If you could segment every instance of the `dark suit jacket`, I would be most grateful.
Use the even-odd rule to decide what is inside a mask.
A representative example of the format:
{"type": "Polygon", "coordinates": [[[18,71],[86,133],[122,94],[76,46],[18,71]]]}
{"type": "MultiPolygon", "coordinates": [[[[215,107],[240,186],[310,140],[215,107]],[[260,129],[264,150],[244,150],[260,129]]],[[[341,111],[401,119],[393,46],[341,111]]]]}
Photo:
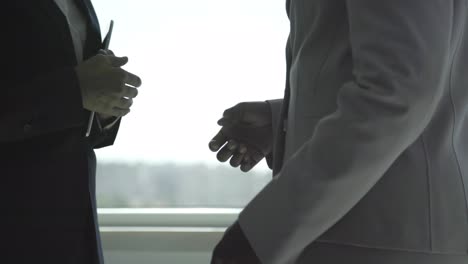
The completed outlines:
{"type": "Polygon", "coordinates": [[[273,164],[275,178],[253,200],[240,215],[239,222],[256,253],[265,264],[313,263],[318,260],[310,252],[315,242],[400,252],[418,252],[427,255],[460,255],[464,264],[468,262],[468,1],[464,0],[289,0],[287,5],[291,28],[287,49],[288,72],[285,101],[272,101],[274,120],[277,127],[273,164]]]}
{"type": "MultiPolygon", "coordinates": [[[[77,64],[73,44],[66,19],[53,0],[17,0],[1,3],[3,33],[3,62],[7,67],[2,67],[1,78],[2,103],[0,107],[0,161],[1,173],[0,196],[2,203],[0,210],[1,245],[0,263],[99,263],[99,240],[96,228],[94,180],[96,161],[93,149],[113,144],[119,126],[106,133],[94,130],[89,140],[85,135],[89,112],[83,109],[78,80],[74,68],[77,64]]],[[[75,0],[88,20],[88,31],[84,54],[85,59],[94,55],[102,47],[98,21],[89,0],[75,0]]]]}

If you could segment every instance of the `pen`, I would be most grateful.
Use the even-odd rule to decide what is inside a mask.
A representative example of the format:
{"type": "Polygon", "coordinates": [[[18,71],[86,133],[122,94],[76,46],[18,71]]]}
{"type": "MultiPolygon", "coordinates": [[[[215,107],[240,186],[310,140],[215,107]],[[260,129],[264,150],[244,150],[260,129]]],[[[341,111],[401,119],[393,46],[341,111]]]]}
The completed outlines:
{"type": "MultiPolygon", "coordinates": [[[[113,29],[114,22],[115,21],[111,20],[108,32],[104,40],[103,44],[103,48],[104,50],[108,50],[113,29]]],[[[86,133],[86,137],[90,137],[89,136],[91,132],[92,126],[94,119],[95,113],[94,111],[90,113],[90,115],[89,119],[86,133]]]]}

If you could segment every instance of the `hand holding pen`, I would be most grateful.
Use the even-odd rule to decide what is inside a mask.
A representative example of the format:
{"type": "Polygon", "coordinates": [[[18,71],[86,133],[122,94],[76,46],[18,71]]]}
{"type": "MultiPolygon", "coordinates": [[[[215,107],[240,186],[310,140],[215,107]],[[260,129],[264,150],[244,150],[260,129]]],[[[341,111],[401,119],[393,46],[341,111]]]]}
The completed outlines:
{"type": "Polygon", "coordinates": [[[83,105],[84,108],[92,112],[89,121],[86,136],[89,136],[95,112],[107,116],[122,117],[129,113],[134,99],[138,95],[138,91],[136,88],[141,86],[141,79],[137,76],[120,68],[128,62],[128,57],[116,57],[111,50],[107,50],[112,32],[113,21],[111,26],[103,46],[107,49],[102,50],[96,55],[80,64],[75,68],[78,78],[81,90],[83,105]]]}
{"type": "Polygon", "coordinates": [[[128,57],[117,57],[113,55],[107,55],[99,54],[93,57],[76,67],[76,71],[79,81],[82,93],[83,105],[85,109],[96,112],[117,117],[123,116],[129,113],[133,100],[137,95],[139,90],[135,89],[141,85],[141,81],[139,77],[120,68],[128,62],[128,57]]]}

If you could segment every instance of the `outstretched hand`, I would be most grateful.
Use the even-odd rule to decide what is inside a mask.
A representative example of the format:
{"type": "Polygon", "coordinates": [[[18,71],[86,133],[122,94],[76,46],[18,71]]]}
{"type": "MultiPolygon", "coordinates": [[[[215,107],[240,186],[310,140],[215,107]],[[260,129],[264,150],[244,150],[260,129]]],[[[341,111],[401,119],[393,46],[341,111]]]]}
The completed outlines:
{"type": "Polygon", "coordinates": [[[217,153],[217,159],[221,162],[225,162],[229,160],[232,167],[238,167],[245,172],[249,171],[254,167],[267,155],[271,153],[273,144],[272,119],[270,105],[266,102],[244,102],[226,110],[218,123],[222,128],[209,143],[210,150],[217,153]]]}

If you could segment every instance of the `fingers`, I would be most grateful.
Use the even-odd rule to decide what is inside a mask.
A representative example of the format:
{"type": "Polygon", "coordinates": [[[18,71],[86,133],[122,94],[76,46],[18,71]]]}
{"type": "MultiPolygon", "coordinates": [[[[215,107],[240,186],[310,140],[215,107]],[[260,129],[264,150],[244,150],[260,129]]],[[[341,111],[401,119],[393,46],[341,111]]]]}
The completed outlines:
{"type": "Polygon", "coordinates": [[[96,111],[102,114],[108,115],[116,117],[122,117],[130,113],[130,108],[122,109],[124,108],[115,107],[111,107],[109,108],[105,108],[99,109],[96,111]]]}
{"type": "Polygon", "coordinates": [[[113,116],[117,117],[121,117],[126,115],[130,113],[130,109],[133,104],[133,99],[129,98],[115,98],[113,99],[108,101],[108,102],[101,105],[102,108],[97,111],[98,112],[104,114],[113,116]]]}
{"type": "Polygon", "coordinates": [[[242,164],[241,162],[240,168],[242,172],[248,172],[255,166],[249,162],[243,162],[242,164]]]}
{"type": "MultiPolygon", "coordinates": [[[[129,88],[135,88],[140,87],[142,83],[141,79],[137,76],[124,70],[120,68],[116,68],[111,70],[111,78],[116,82],[114,83],[120,85],[124,87],[132,86],[129,88]]],[[[126,88],[125,90],[124,88],[122,92],[126,92],[126,88]]]]}
{"type": "Polygon", "coordinates": [[[105,56],[108,63],[113,67],[121,67],[128,63],[128,57],[118,57],[110,55],[106,55],[108,56],[105,56]]]}
{"type": "Polygon", "coordinates": [[[209,143],[210,150],[217,153],[216,158],[221,162],[225,162],[230,160],[230,165],[235,168],[239,167],[244,172],[248,172],[258,164],[264,157],[264,155],[254,147],[241,143],[239,143],[235,140],[231,139],[229,140],[224,133],[223,134],[221,129],[209,143]]]}
{"type": "Polygon", "coordinates": [[[139,87],[143,84],[142,83],[141,79],[137,76],[133,74],[126,71],[123,71],[126,73],[124,81],[125,83],[134,87],[139,87]]]}
{"type": "Polygon", "coordinates": [[[138,94],[136,87],[141,86],[141,78],[120,68],[128,62],[128,57],[116,57],[112,51],[108,50],[100,50],[97,55],[84,62],[76,67],[76,71],[80,82],[80,86],[83,97],[83,105],[87,110],[114,116],[123,116],[129,113],[129,109],[133,104],[133,100],[138,94]]]}
{"type": "Polygon", "coordinates": [[[126,71],[122,69],[119,68],[123,66],[128,62],[128,57],[118,57],[114,56],[113,52],[109,50],[99,50],[98,54],[111,66],[119,69],[115,71],[121,77],[123,82],[131,86],[136,87],[140,87],[142,84],[141,78],[136,75],[126,71]]]}
{"type": "Polygon", "coordinates": [[[229,160],[230,158],[230,165],[235,168],[239,167],[244,160],[244,157],[247,151],[247,147],[243,144],[239,144],[237,141],[233,140],[229,140],[229,142],[219,151],[217,155],[217,159],[221,162],[225,162],[229,160]]]}
{"type": "Polygon", "coordinates": [[[237,152],[235,153],[234,153],[230,161],[230,165],[235,168],[239,167],[241,164],[244,158],[245,153],[237,152]]]}
{"type": "Polygon", "coordinates": [[[96,64],[101,66],[106,65],[104,66],[109,66],[117,68],[119,68],[123,66],[128,63],[128,57],[124,56],[125,57],[118,57],[114,55],[113,55],[112,51],[104,50],[99,50],[96,56],[92,57],[89,61],[91,61],[96,64]]]}
{"type": "Polygon", "coordinates": [[[119,91],[117,91],[116,96],[119,98],[135,98],[137,97],[139,92],[136,88],[122,84],[119,91]]]}
{"type": "Polygon", "coordinates": [[[234,120],[230,119],[231,118],[222,117],[222,118],[218,120],[217,124],[220,126],[229,126],[234,124],[235,123],[234,120]]]}
{"type": "Polygon", "coordinates": [[[116,107],[115,106],[110,114],[111,115],[117,117],[122,117],[130,113],[131,110],[129,108],[127,109],[121,109],[116,107]]]}
{"type": "Polygon", "coordinates": [[[229,160],[233,155],[235,153],[238,146],[238,144],[236,141],[232,140],[230,140],[219,152],[218,150],[217,159],[221,162],[225,162],[229,160]]]}
{"type": "Polygon", "coordinates": [[[211,151],[216,152],[226,143],[227,139],[227,137],[223,134],[221,130],[220,130],[216,136],[209,142],[209,147],[211,151]]]}
{"type": "Polygon", "coordinates": [[[131,98],[119,98],[121,99],[117,100],[115,108],[125,109],[130,109],[133,104],[133,99],[131,98]]]}
{"type": "Polygon", "coordinates": [[[108,55],[110,51],[106,51],[104,52],[108,52],[105,57],[107,58],[108,62],[112,67],[119,68],[118,70],[117,71],[121,77],[123,82],[127,84],[128,85],[135,87],[139,87],[143,84],[141,78],[136,75],[126,71],[122,69],[120,69],[120,67],[124,66],[128,61],[128,57],[117,57],[112,55],[108,55]]]}
{"type": "Polygon", "coordinates": [[[240,166],[241,171],[246,172],[250,171],[253,168],[264,158],[264,156],[261,152],[251,148],[244,154],[244,158],[241,163],[240,166]]]}
{"type": "Polygon", "coordinates": [[[116,96],[122,97],[135,98],[138,94],[138,90],[135,88],[141,85],[141,81],[139,77],[130,73],[129,73],[124,70],[119,68],[116,68],[111,71],[110,77],[113,83],[112,87],[117,87],[113,88],[116,96]],[[129,79],[131,83],[127,83],[129,79]]]}
{"type": "Polygon", "coordinates": [[[246,154],[248,150],[247,146],[244,144],[240,144],[239,151],[239,153],[244,154],[246,154]]]}
{"type": "Polygon", "coordinates": [[[238,142],[234,140],[230,140],[226,145],[225,147],[231,151],[236,151],[239,146],[238,142]]]}

